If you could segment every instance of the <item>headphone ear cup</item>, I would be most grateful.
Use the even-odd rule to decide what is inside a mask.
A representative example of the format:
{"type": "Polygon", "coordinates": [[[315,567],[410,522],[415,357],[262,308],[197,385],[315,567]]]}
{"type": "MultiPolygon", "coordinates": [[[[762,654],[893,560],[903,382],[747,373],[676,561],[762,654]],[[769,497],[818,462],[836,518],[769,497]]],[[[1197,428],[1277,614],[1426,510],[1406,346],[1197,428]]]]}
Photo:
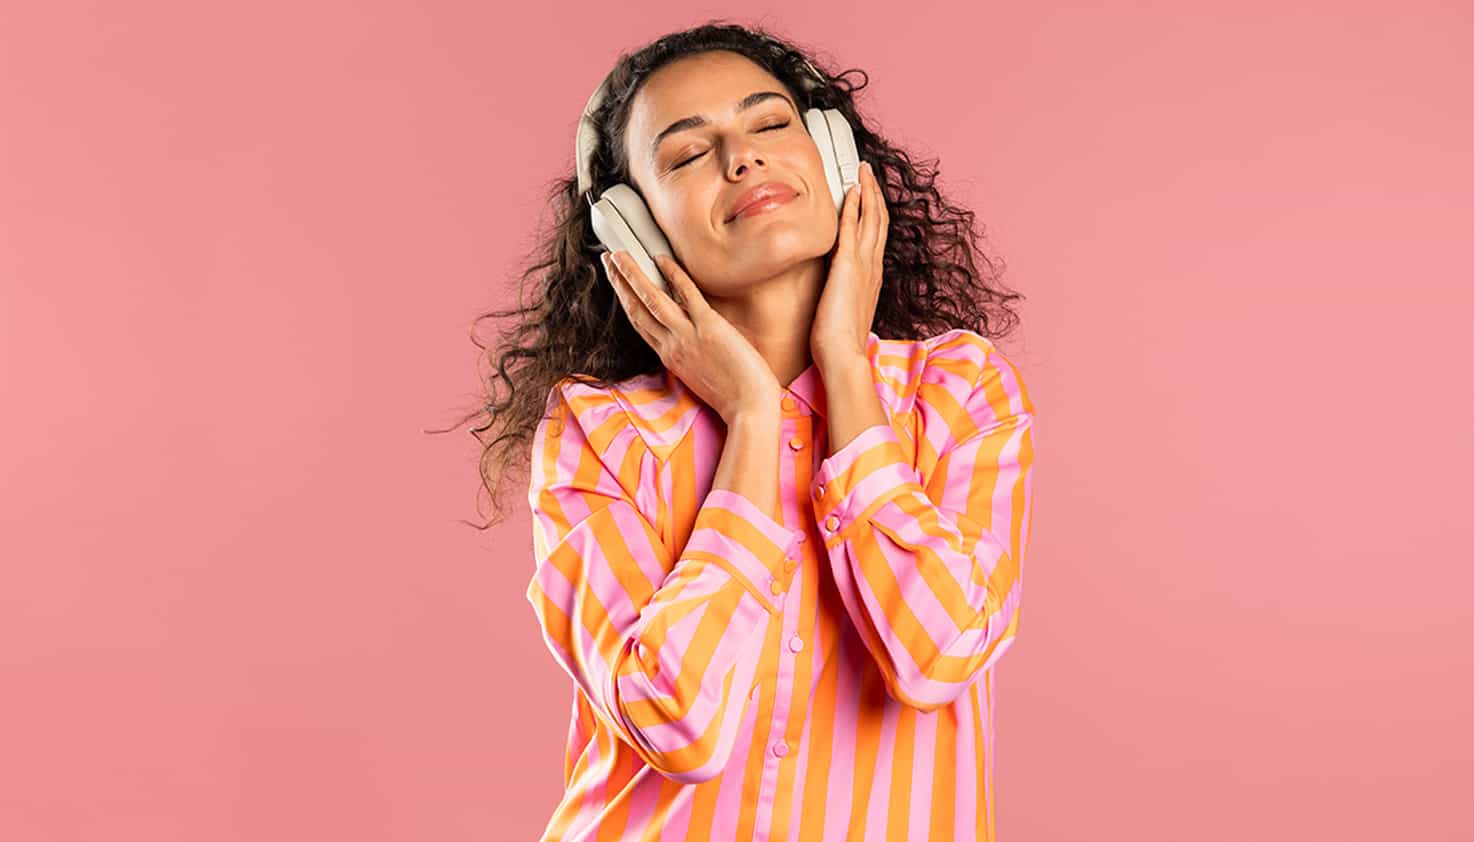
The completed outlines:
{"type": "Polygon", "coordinates": [[[828,121],[824,118],[821,109],[811,108],[805,111],[804,118],[809,133],[819,152],[829,192],[837,210],[842,206],[843,191],[841,186],[842,180],[836,164],[833,145],[831,138],[828,121]]]}
{"type": "Polygon", "coordinates": [[[847,120],[838,109],[826,109],[823,113],[829,126],[835,157],[836,165],[840,175],[841,187],[841,204],[844,193],[859,180],[859,157],[852,129],[847,120]]]}
{"type": "Polygon", "coordinates": [[[845,192],[858,180],[858,154],[852,130],[847,120],[839,110],[811,108],[804,113],[806,126],[820,153],[829,189],[837,212],[842,209],[845,192]]]}
{"type": "Polygon", "coordinates": [[[605,247],[612,251],[627,251],[647,277],[668,295],[675,296],[667,280],[654,261],[655,256],[663,254],[673,258],[669,243],[640,196],[627,184],[617,184],[604,191],[591,209],[591,220],[594,233],[605,247]]]}

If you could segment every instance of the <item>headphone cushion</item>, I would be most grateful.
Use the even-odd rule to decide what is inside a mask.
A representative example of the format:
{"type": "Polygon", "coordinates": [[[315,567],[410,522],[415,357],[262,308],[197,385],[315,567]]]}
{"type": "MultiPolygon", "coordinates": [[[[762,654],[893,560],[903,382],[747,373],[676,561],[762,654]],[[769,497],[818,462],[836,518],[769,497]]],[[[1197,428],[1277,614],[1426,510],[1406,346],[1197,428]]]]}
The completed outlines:
{"type": "Polygon", "coordinates": [[[620,183],[605,190],[591,209],[591,220],[595,234],[603,245],[612,251],[627,251],[647,277],[658,286],[669,292],[667,280],[654,262],[654,257],[661,254],[673,256],[668,241],[652,216],[643,200],[635,190],[626,184],[620,183]]]}

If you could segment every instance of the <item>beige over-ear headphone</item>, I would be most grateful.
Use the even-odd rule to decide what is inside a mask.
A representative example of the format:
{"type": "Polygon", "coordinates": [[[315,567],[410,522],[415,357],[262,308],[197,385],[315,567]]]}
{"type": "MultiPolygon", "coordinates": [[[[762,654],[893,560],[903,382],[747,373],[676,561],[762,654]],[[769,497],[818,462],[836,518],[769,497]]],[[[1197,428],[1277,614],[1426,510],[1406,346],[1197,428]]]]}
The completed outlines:
{"type": "MultiPolygon", "coordinates": [[[[673,257],[668,241],[637,191],[627,184],[618,183],[603,191],[596,201],[591,194],[590,157],[599,137],[590,116],[596,110],[606,94],[608,82],[607,77],[589,98],[577,127],[575,150],[579,193],[590,203],[592,227],[601,244],[610,251],[627,251],[647,277],[670,295],[670,286],[654,261],[654,256],[661,254],[673,257]]],[[[839,110],[811,108],[804,112],[804,121],[822,159],[828,186],[838,213],[842,206],[846,191],[858,181],[858,155],[851,127],[839,110]]],[[[803,60],[807,75],[803,80],[805,93],[830,83],[809,61],[803,60]]],[[[765,39],[782,49],[786,49],[770,39],[765,39]]]]}

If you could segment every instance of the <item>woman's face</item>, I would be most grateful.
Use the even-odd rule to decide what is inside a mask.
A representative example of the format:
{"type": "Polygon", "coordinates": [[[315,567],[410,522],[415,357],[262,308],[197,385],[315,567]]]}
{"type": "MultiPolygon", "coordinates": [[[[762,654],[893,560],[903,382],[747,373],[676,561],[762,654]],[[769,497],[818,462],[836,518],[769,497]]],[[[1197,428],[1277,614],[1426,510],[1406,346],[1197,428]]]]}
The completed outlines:
{"type": "Polygon", "coordinates": [[[713,51],[680,59],[659,69],[648,78],[632,102],[625,144],[632,180],[670,243],[676,258],[709,297],[733,296],[802,262],[828,255],[838,235],[838,215],[825,178],[822,159],[783,83],[746,57],[729,51],[713,51]],[[788,186],[798,195],[790,201],[755,215],[730,218],[741,196],[757,185],[770,182],[788,186]]]}

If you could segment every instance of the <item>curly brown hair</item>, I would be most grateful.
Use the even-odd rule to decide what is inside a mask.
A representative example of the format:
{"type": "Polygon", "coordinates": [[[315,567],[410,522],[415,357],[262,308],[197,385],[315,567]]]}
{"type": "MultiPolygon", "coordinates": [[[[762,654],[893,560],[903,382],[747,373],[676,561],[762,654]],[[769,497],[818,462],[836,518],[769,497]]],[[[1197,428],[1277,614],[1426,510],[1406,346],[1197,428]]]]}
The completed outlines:
{"type": "MultiPolygon", "coordinates": [[[[863,69],[831,74],[823,61],[765,28],[710,19],[701,25],[661,36],[638,51],[622,53],[609,75],[607,96],[591,116],[599,133],[590,164],[594,197],[614,183],[634,184],[625,159],[623,141],[633,98],[651,73],[674,60],[715,49],[736,52],[759,65],[783,83],[801,111],[811,108],[838,108],[851,125],[860,159],[872,162],[874,174],[884,190],[890,218],[885,250],[883,280],[871,330],[882,339],[924,339],[955,328],[967,328],[993,340],[1009,334],[1019,319],[1008,303],[1024,296],[1001,285],[1002,260],[986,256],[978,246],[973,212],[950,204],[936,188],[936,161],[918,163],[875,131],[856,109],[855,94],[869,84],[863,69]],[[802,82],[805,59],[830,81],[810,92],[802,82]],[[845,77],[857,72],[863,80],[857,85],[845,77]]],[[[552,182],[547,198],[555,216],[549,233],[540,237],[518,287],[518,308],[481,313],[472,323],[472,341],[496,367],[496,378],[482,381],[487,389],[482,405],[442,433],[478,419],[471,431],[482,445],[480,461],[481,491],[489,491],[496,517],[475,527],[483,530],[502,521],[501,497],[508,482],[530,478],[530,446],[538,424],[546,417],[553,388],[568,378],[601,388],[663,369],[662,360],[630,323],[609,283],[603,280],[598,256],[603,249],[592,228],[588,204],[577,188],[576,164],[552,182]],[[484,319],[519,318],[499,333],[496,347],[489,348],[477,340],[475,329],[484,319]],[[535,297],[525,302],[528,279],[535,280],[535,297]],[[498,378],[507,388],[500,400],[495,388],[498,378]]]]}

